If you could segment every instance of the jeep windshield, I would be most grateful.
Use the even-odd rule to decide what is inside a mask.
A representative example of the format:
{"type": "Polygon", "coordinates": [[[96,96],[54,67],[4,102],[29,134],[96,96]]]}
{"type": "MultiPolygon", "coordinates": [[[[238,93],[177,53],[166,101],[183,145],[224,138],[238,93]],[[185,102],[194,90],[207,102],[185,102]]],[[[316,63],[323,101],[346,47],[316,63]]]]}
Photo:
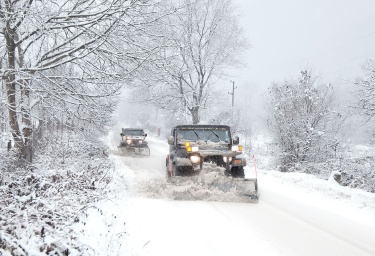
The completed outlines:
{"type": "Polygon", "coordinates": [[[179,129],[175,132],[177,132],[177,137],[178,143],[183,143],[187,141],[192,141],[197,142],[202,141],[206,142],[221,143],[229,144],[230,142],[230,133],[228,129],[222,128],[199,128],[194,127],[190,128],[187,128],[179,129]]]}
{"type": "Polygon", "coordinates": [[[144,136],[144,131],[142,130],[123,130],[123,134],[129,136],[144,136]]]}

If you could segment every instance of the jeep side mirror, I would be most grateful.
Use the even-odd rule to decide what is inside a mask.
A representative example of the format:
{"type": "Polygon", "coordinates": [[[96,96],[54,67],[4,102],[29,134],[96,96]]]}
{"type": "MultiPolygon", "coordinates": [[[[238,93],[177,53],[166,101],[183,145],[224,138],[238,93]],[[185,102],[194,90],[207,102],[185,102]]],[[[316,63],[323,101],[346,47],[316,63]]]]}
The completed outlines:
{"type": "Polygon", "coordinates": [[[238,136],[234,136],[233,139],[233,144],[236,144],[234,145],[239,144],[239,137],[238,136]]]}
{"type": "Polygon", "coordinates": [[[174,137],[173,136],[169,136],[168,139],[168,143],[169,145],[173,145],[174,143],[174,137]]]}
{"type": "Polygon", "coordinates": [[[147,134],[144,134],[145,137],[147,137],[147,134]]]}
{"type": "Polygon", "coordinates": [[[120,136],[124,136],[124,134],[122,133],[120,133],[120,136]]]}

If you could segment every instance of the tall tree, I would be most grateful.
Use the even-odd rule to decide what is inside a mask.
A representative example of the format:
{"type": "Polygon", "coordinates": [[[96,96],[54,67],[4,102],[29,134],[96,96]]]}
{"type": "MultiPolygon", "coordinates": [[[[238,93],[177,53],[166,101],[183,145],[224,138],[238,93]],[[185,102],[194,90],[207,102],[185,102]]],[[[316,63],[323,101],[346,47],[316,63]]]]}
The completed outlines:
{"type": "Polygon", "coordinates": [[[215,83],[224,76],[228,68],[239,66],[242,55],[247,48],[248,44],[239,23],[235,8],[231,0],[182,0],[180,1],[170,1],[172,7],[176,10],[174,15],[169,15],[164,19],[159,44],[165,46],[154,56],[156,65],[150,67],[147,73],[142,74],[137,81],[138,88],[137,95],[144,95],[143,100],[156,105],[160,108],[178,110],[179,113],[187,113],[194,124],[200,123],[200,109],[208,107],[215,93],[215,83]]]}

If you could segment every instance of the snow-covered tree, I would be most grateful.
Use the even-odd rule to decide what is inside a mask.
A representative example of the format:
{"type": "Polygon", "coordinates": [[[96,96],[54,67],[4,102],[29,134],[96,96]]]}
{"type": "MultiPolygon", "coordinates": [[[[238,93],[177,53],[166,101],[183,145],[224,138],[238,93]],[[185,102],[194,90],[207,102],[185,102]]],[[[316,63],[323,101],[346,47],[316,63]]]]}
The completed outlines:
{"type": "Polygon", "coordinates": [[[134,69],[138,68],[149,53],[143,49],[138,39],[143,32],[142,28],[152,21],[148,20],[154,3],[152,1],[136,0],[131,1],[125,0],[64,0],[60,1],[8,0],[1,0],[0,5],[0,20],[1,34],[0,51],[3,57],[1,63],[2,80],[6,87],[6,106],[8,113],[10,128],[15,145],[26,160],[31,161],[33,121],[42,120],[47,116],[60,122],[60,117],[72,124],[74,120],[80,120],[80,126],[75,122],[74,126],[86,127],[95,124],[99,127],[109,120],[111,110],[115,107],[116,102],[114,98],[118,93],[124,81],[134,69]]]}
{"type": "Polygon", "coordinates": [[[247,48],[248,44],[239,25],[236,10],[231,0],[183,0],[179,1],[172,1],[166,6],[176,11],[173,15],[169,15],[162,21],[160,41],[156,44],[163,45],[158,54],[154,56],[156,65],[150,66],[148,72],[139,77],[137,82],[138,88],[136,95],[140,95],[145,102],[149,102],[156,105],[160,108],[170,109],[189,116],[194,124],[200,123],[200,110],[208,107],[215,96],[215,83],[225,75],[225,69],[239,65],[242,55],[247,48]]]}
{"type": "Polygon", "coordinates": [[[363,76],[357,78],[355,82],[356,87],[357,91],[356,95],[357,101],[357,106],[361,114],[369,118],[375,117],[375,63],[372,59],[362,65],[363,76]]]}
{"type": "Polygon", "coordinates": [[[374,119],[375,115],[375,64],[374,60],[369,60],[362,65],[363,75],[359,77],[357,77],[354,83],[355,87],[354,96],[355,94],[355,102],[354,107],[355,111],[361,118],[365,118],[365,120],[362,124],[362,127],[367,130],[371,137],[371,142],[374,143],[375,139],[374,119]]]}
{"type": "Polygon", "coordinates": [[[335,137],[340,122],[336,122],[337,115],[330,109],[332,102],[332,86],[318,84],[317,78],[313,76],[311,71],[302,71],[302,77],[296,81],[287,81],[273,84],[269,92],[269,103],[268,101],[269,115],[268,124],[272,134],[276,142],[282,150],[282,163],[286,164],[299,162],[320,160],[330,156],[334,153],[338,145],[338,141],[335,137]]]}

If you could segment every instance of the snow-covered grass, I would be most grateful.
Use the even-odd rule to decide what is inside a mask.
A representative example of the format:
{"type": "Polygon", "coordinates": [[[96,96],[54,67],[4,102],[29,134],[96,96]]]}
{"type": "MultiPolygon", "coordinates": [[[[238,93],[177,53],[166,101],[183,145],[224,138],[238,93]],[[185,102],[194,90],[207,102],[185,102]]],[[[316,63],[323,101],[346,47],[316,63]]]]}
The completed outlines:
{"type": "Polygon", "coordinates": [[[89,246],[76,239],[77,235],[72,228],[75,223],[79,223],[87,210],[95,205],[97,201],[107,198],[107,187],[112,178],[113,166],[108,160],[107,156],[103,154],[102,146],[94,143],[88,143],[78,137],[70,138],[69,146],[63,143],[55,146],[60,149],[64,148],[64,152],[57,150],[53,152],[49,151],[39,152],[40,154],[31,165],[20,165],[19,160],[7,152],[1,152],[2,156],[0,178],[0,255],[90,255],[94,253],[89,246]]]}

